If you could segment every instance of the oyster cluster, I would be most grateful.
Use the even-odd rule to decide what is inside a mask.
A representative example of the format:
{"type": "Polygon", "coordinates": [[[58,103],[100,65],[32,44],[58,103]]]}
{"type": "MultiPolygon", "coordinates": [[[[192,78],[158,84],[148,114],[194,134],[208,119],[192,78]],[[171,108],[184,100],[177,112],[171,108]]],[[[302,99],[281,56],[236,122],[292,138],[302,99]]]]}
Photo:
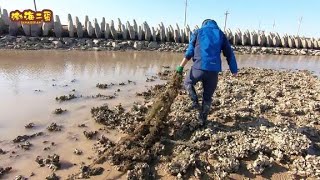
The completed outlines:
{"type": "Polygon", "coordinates": [[[26,124],[25,127],[27,129],[31,129],[35,127],[35,124],[31,122],[31,123],[26,124]]]}
{"type": "Polygon", "coordinates": [[[59,170],[61,166],[60,160],[60,156],[55,154],[53,155],[48,155],[47,158],[43,158],[39,156],[38,155],[35,161],[39,164],[40,167],[43,167],[47,165],[48,167],[54,171],[59,170]]]}
{"type": "MultiPolygon", "coordinates": [[[[213,100],[212,107],[207,123],[202,126],[197,119],[198,111],[186,111],[186,108],[191,102],[185,91],[181,88],[178,95],[170,106],[170,112],[168,117],[162,114],[160,108],[157,112],[162,117],[167,117],[160,122],[152,120],[152,127],[162,129],[153,129],[143,124],[146,115],[154,113],[148,104],[134,106],[128,113],[120,105],[111,110],[107,105],[91,109],[91,113],[95,121],[113,129],[117,129],[132,136],[119,142],[122,144],[111,144],[106,140],[108,148],[98,151],[99,157],[110,148],[114,152],[109,154],[109,158],[112,164],[118,166],[120,170],[128,170],[128,179],[140,179],[147,176],[151,177],[158,172],[151,167],[157,164],[163,164],[167,173],[177,177],[178,179],[192,177],[200,178],[209,177],[214,179],[225,178],[232,173],[237,173],[241,166],[256,175],[263,174],[266,168],[271,168],[274,163],[283,166],[289,165],[289,170],[298,175],[305,177],[319,177],[319,156],[309,154],[311,149],[320,139],[319,123],[320,117],[320,80],[307,71],[280,71],[252,68],[240,69],[239,77],[235,78],[227,72],[221,72],[220,81],[213,100]],[[252,158],[256,159],[245,168],[241,162],[242,162],[252,158]],[[149,136],[151,132],[160,136],[156,138],[149,136]]],[[[147,101],[157,96],[156,91],[164,87],[159,86],[137,95],[143,95],[147,101]]],[[[201,101],[201,86],[196,87],[201,101]]],[[[170,92],[160,98],[169,99],[170,92]]],[[[165,86],[160,92],[169,87],[165,86]]],[[[152,106],[159,104],[153,102],[152,106]]]]}
{"type": "Polygon", "coordinates": [[[80,169],[80,173],[78,177],[80,179],[89,179],[91,175],[92,176],[95,176],[100,175],[104,172],[104,168],[100,167],[94,168],[87,166],[81,166],[80,169]]]}
{"type": "Polygon", "coordinates": [[[46,180],[58,180],[61,178],[58,176],[54,173],[50,174],[50,175],[46,177],[46,180]]]}
{"type": "Polygon", "coordinates": [[[88,139],[92,139],[97,136],[98,132],[99,131],[83,131],[84,136],[88,139]]]}
{"type": "Polygon", "coordinates": [[[65,101],[69,101],[73,99],[76,99],[78,97],[74,94],[68,94],[70,95],[65,95],[58,97],[54,98],[57,99],[55,100],[61,102],[65,101]]]}
{"type": "Polygon", "coordinates": [[[58,115],[62,114],[68,110],[65,109],[58,108],[54,110],[53,113],[53,114],[57,114],[58,115]]]}
{"type": "Polygon", "coordinates": [[[262,174],[265,169],[268,168],[272,167],[273,159],[274,158],[269,158],[269,157],[264,155],[260,153],[258,156],[258,157],[253,163],[249,164],[248,169],[254,174],[262,174]]]}
{"type": "Polygon", "coordinates": [[[59,125],[55,123],[51,123],[47,128],[48,131],[52,132],[57,131],[61,131],[62,129],[62,125],[59,125]]]}
{"type": "Polygon", "coordinates": [[[319,179],[320,177],[320,156],[310,155],[308,155],[304,157],[301,156],[294,160],[291,166],[291,171],[294,175],[298,175],[304,177],[311,177],[317,179],[319,179]]]}
{"type": "Polygon", "coordinates": [[[112,147],[114,147],[115,144],[110,140],[106,137],[102,135],[100,138],[99,137],[97,141],[94,145],[93,149],[100,155],[102,154],[112,147]]]}
{"type": "Polygon", "coordinates": [[[6,168],[0,167],[0,178],[11,171],[12,167],[4,167],[6,168]]]}
{"type": "Polygon", "coordinates": [[[120,105],[116,106],[113,110],[108,107],[108,105],[100,106],[102,107],[92,108],[91,111],[92,117],[94,118],[96,122],[102,124],[111,129],[117,129],[122,132],[127,132],[125,133],[133,132],[138,123],[144,121],[144,116],[147,112],[147,108],[141,105],[134,105],[131,111],[129,112],[125,112],[125,109],[120,105]]]}
{"type": "Polygon", "coordinates": [[[18,136],[12,141],[15,143],[24,142],[30,139],[32,139],[38,136],[42,136],[43,134],[43,132],[37,132],[39,133],[35,133],[31,135],[24,135],[18,136]]]}
{"type": "Polygon", "coordinates": [[[155,179],[155,175],[151,169],[151,167],[146,163],[139,163],[135,165],[134,169],[128,171],[127,174],[127,179],[129,180],[146,179],[155,179]]]}

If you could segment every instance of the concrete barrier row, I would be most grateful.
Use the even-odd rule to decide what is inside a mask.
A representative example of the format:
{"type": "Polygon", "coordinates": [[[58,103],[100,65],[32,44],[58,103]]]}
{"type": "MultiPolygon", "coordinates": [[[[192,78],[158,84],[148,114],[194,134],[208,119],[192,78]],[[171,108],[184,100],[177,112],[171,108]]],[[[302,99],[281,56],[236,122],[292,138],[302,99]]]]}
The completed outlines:
{"type": "MultiPolygon", "coordinates": [[[[9,18],[7,10],[3,9],[1,13],[0,22],[0,34],[8,34],[14,36],[20,35],[31,36],[42,36],[65,37],[76,37],[80,38],[85,37],[110,39],[119,40],[137,40],[169,42],[184,43],[188,43],[192,32],[200,27],[196,26],[192,31],[188,25],[184,28],[180,28],[176,23],[175,28],[171,25],[167,27],[162,23],[155,27],[150,27],[148,23],[144,22],[139,26],[134,19],[132,25],[128,20],[124,25],[119,18],[118,20],[117,27],[112,19],[108,24],[103,17],[100,23],[97,19],[90,20],[88,16],[85,16],[85,20],[83,24],[80,21],[78,17],[75,17],[74,22],[71,14],[68,14],[68,18],[67,25],[62,25],[59,16],[55,15],[53,22],[34,25],[21,24],[16,22],[12,22],[9,18]]],[[[268,33],[252,31],[247,30],[243,32],[238,29],[234,33],[229,29],[224,32],[232,45],[271,47],[299,48],[312,49],[320,49],[320,39],[308,38],[285,35],[281,37],[278,33],[268,33]]]]}
{"type": "Polygon", "coordinates": [[[312,49],[319,49],[320,47],[320,41],[319,39],[294,36],[285,35],[281,37],[278,33],[272,33],[258,32],[254,31],[250,32],[247,29],[244,33],[238,29],[233,33],[229,28],[225,33],[231,44],[236,45],[252,46],[271,47],[297,48],[312,49]]]}

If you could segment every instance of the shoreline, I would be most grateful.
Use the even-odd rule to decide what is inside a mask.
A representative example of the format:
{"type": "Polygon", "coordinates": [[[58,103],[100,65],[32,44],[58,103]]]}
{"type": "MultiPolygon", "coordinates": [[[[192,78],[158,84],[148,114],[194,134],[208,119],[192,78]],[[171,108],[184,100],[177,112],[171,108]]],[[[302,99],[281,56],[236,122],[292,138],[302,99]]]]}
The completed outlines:
{"type": "MultiPolygon", "coordinates": [[[[189,45],[184,43],[167,42],[145,41],[123,40],[102,39],[82,38],[72,38],[64,37],[66,38],[44,37],[30,37],[22,36],[18,37],[6,35],[7,36],[0,36],[0,50],[64,50],[71,51],[69,50],[82,51],[148,51],[169,52],[180,53],[184,53],[189,45]]],[[[235,54],[242,55],[274,55],[305,56],[320,56],[320,50],[310,49],[287,48],[277,47],[244,46],[232,46],[235,54]]]]}

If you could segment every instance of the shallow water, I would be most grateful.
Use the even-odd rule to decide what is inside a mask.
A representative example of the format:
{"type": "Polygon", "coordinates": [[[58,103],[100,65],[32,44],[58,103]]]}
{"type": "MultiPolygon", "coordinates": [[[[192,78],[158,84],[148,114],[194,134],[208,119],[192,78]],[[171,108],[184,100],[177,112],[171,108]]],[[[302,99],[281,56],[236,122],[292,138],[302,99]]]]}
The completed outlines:
{"type": "MultiPolygon", "coordinates": [[[[85,158],[79,158],[72,153],[75,147],[85,151],[83,156],[87,157],[93,154],[91,147],[94,141],[87,141],[82,134],[83,130],[78,128],[78,124],[84,123],[88,126],[87,131],[102,127],[94,123],[90,116],[90,108],[107,103],[113,105],[120,103],[128,107],[135,101],[142,101],[142,98],[137,98],[134,93],[144,91],[146,87],[163,82],[159,80],[152,82],[146,82],[147,78],[156,75],[159,71],[164,70],[163,66],[170,66],[172,70],[179,64],[183,54],[158,52],[97,52],[67,51],[0,51],[0,147],[8,151],[17,151],[20,156],[14,158],[7,156],[1,156],[0,166],[13,166],[15,170],[7,177],[12,179],[16,175],[22,174],[26,176],[34,171],[42,179],[51,172],[48,168],[39,169],[34,161],[36,156],[56,153],[64,156],[63,159],[73,163],[92,162],[85,158]],[[29,152],[18,150],[11,140],[18,135],[35,133],[43,130],[47,135],[31,141],[34,145],[29,152]],[[124,86],[115,86],[105,90],[99,89],[95,87],[97,83],[112,83],[117,84],[129,80],[135,81],[137,85],[131,84],[124,86]],[[55,97],[71,93],[85,96],[68,102],[55,102],[55,97]],[[112,95],[117,89],[121,90],[116,98],[112,100],[102,100],[83,97],[99,94],[112,95]],[[53,122],[63,125],[63,132],[49,133],[44,129],[53,122]],[[42,151],[47,145],[41,142],[45,140],[54,141],[57,145],[47,152],[42,151]],[[67,109],[69,111],[62,115],[55,115],[51,113],[57,108],[67,109]],[[37,126],[31,130],[25,130],[24,125],[33,121],[37,126]],[[42,90],[37,92],[34,90],[42,90]]],[[[313,71],[316,75],[320,76],[320,57],[296,56],[272,56],[242,55],[237,56],[239,67],[255,67],[277,69],[296,69],[313,71]]],[[[58,174],[65,178],[71,172],[77,171],[79,167],[72,167],[65,163],[64,168],[58,174]]],[[[122,135],[115,132],[108,135],[111,140],[118,141],[122,135]]],[[[110,168],[109,176],[118,176],[117,172],[110,168]]],[[[223,69],[227,69],[227,64],[224,60],[223,69]]]]}

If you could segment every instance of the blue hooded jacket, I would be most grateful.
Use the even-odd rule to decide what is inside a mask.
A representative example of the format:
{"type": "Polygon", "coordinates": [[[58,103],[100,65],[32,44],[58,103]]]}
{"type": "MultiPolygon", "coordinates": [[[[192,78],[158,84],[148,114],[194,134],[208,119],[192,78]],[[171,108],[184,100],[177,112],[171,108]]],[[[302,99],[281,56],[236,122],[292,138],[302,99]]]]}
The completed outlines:
{"type": "Polygon", "coordinates": [[[209,71],[214,71],[218,72],[222,71],[221,58],[221,51],[222,51],[228,62],[229,67],[232,73],[237,73],[238,69],[236,59],[234,55],[233,51],[225,35],[219,28],[217,24],[214,20],[205,20],[201,28],[195,31],[191,36],[189,45],[187,50],[185,54],[186,59],[190,59],[193,58],[194,63],[192,68],[209,71]]]}

